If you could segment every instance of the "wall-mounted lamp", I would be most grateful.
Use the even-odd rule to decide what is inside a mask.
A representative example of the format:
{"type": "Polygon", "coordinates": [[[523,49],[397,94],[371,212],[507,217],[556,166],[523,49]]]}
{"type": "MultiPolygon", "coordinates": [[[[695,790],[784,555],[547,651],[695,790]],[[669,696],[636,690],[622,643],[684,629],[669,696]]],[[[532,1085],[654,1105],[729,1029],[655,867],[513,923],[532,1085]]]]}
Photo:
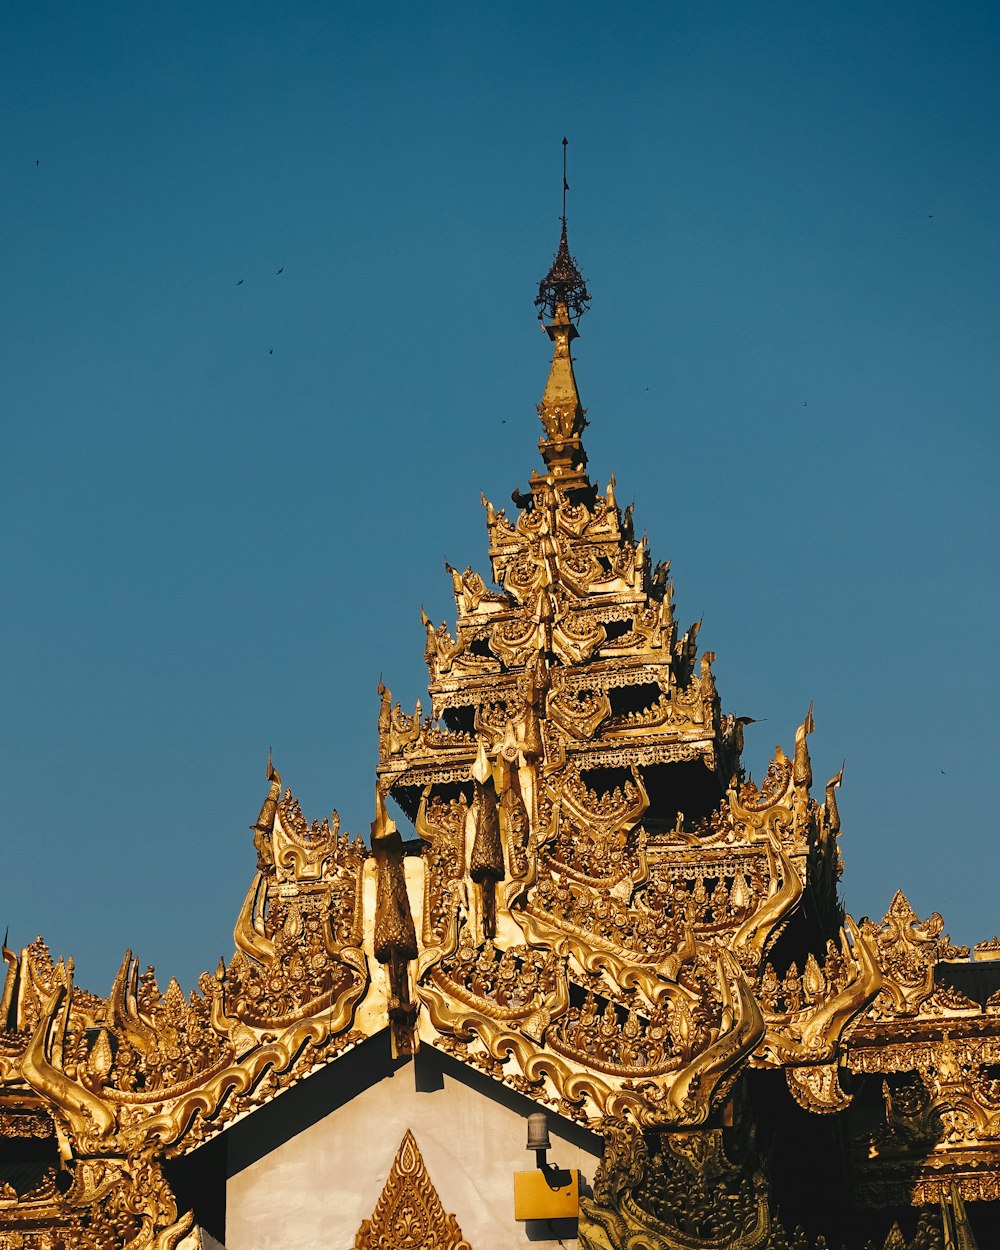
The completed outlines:
{"type": "Polygon", "coordinates": [[[537,1168],[531,1172],[514,1172],[514,1219],[522,1221],[576,1219],[579,1211],[579,1173],[577,1169],[567,1170],[548,1163],[547,1152],[552,1148],[548,1130],[548,1118],[545,1112],[534,1112],[527,1117],[527,1150],[535,1152],[537,1168]]]}
{"type": "Polygon", "coordinates": [[[552,1147],[548,1132],[548,1118],[545,1112],[537,1112],[529,1115],[527,1121],[527,1150],[536,1152],[536,1162],[539,1169],[545,1170],[547,1166],[547,1151],[552,1147]]]}

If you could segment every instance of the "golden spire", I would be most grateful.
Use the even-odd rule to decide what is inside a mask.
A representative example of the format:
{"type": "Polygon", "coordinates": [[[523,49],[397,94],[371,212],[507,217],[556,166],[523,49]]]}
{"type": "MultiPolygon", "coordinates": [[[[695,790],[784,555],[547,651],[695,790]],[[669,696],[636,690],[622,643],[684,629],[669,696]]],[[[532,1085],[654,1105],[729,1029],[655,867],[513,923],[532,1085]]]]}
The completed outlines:
{"type": "Polygon", "coordinates": [[[560,243],[552,265],[540,283],[535,303],[542,321],[546,315],[552,319],[545,329],[554,345],[554,353],[549,376],[538,412],[545,432],[539,446],[549,472],[562,484],[586,484],[586,457],[580,437],[586,425],[585,410],[581,405],[574,375],[570,344],[579,335],[576,325],[590,303],[591,297],[576,260],[569,252],[566,211],[566,148],[568,140],[563,138],[563,207],[560,243]]]}

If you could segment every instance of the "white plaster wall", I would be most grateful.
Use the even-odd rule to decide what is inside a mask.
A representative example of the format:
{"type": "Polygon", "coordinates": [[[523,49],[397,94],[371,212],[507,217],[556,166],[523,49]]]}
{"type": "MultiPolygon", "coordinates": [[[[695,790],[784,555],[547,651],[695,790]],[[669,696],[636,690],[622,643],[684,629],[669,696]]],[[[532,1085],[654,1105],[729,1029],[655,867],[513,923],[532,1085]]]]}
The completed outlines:
{"type": "MultiPolygon", "coordinates": [[[[226,1250],[351,1250],[361,1222],[371,1215],[405,1131],[411,1129],[446,1212],[454,1215],[473,1250],[498,1250],[518,1246],[576,1246],[575,1239],[528,1240],[524,1225],[513,1221],[513,1171],[532,1168],[535,1158],[525,1150],[526,1121],[520,1114],[445,1073],[442,1088],[418,1092],[412,1062],[383,1079],[228,1180],[226,1250]]],[[[561,1138],[553,1116],[549,1125],[553,1146],[548,1159],[560,1167],[579,1168],[587,1180],[592,1180],[598,1159],[561,1138]]]]}

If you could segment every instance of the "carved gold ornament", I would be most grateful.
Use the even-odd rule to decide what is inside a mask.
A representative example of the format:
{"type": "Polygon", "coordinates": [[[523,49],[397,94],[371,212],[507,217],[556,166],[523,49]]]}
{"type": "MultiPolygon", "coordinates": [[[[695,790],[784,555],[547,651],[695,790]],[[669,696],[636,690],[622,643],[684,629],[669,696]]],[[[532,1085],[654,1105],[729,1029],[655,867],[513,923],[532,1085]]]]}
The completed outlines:
{"type": "Polygon", "coordinates": [[[446,1213],[429,1175],[412,1133],[407,1129],[396,1155],[389,1174],[370,1219],[364,1220],[356,1236],[352,1250],[471,1250],[470,1244],[464,1238],[454,1215],[446,1213]]]}

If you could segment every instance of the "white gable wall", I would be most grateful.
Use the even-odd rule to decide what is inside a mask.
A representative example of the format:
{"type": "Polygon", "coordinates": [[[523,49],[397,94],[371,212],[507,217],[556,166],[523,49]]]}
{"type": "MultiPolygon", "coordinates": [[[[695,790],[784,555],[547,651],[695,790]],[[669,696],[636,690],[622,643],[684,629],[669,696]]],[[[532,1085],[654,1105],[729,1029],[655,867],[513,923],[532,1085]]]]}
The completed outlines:
{"type": "MultiPolygon", "coordinates": [[[[534,1155],[526,1151],[525,1115],[446,1071],[434,1082],[439,1088],[419,1090],[416,1065],[410,1063],[383,1077],[342,1105],[230,1177],[227,1185],[226,1250],[350,1250],[363,1219],[370,1218],[406,1129],[412,1131],[446,1213],[453,1214],[473,1250],[489,1250],[517,1246],[575,1246],[577,1242],[541,1225],[527,1229],[513,1220],[513,1172],[534,1167],[534,1155]]],[[[551,1162],[562,1168],[578,1168],[591,1181],[598,1161],[595,1153],[560,1136],[560,1123],[550,1116],[551,1162]]]]}

